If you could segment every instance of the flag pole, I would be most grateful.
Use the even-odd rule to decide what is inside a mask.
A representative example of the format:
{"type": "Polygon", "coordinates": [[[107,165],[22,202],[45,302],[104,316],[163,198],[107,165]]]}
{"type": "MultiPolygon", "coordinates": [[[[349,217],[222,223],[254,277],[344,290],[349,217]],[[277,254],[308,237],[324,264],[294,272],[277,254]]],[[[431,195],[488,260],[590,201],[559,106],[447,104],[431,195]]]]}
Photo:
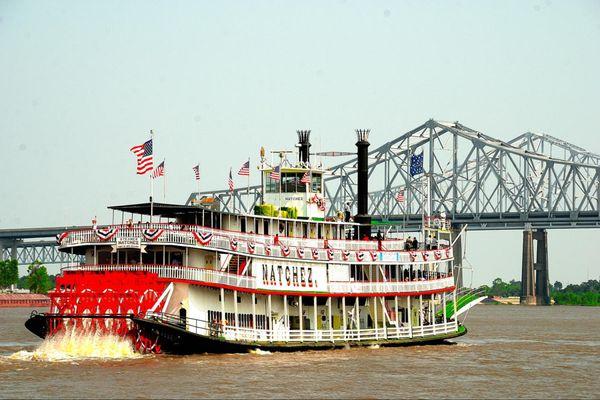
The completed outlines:
{"type": "Polygon", "coordinates": [[[163,159],[163,174],[164,172],[163,179],[164,177],[163,184],[163,200],[166,204],[166,195],[167,179],[166,162],[165,164],[166,159],[167,158],[163,159]]]}
{"type": "Polygon", "coordinates": [[[247,185],[247,196],[249,196],[249,191],[250,175],[250,158],[248,158],[248,162],[249,168],[248,168],[247,185]]]}
{"type": "MultiPolygon", "coordinates": [[[[154,191],[154,187],[152,173],[150,173],[151,192],[150,197],[150,214],[151,212],[150,219],[150,223],[154,222],[153,221],[153,203],[154,191]]],[[[153,131],[151,128],[150,133],[152,144],[153,148],[154,147],[153,138],[153,131]]],[[[154,154],[154,149],[152,151],[154,154]]]]}
{"type": "Polygon", "coordinates": [[[200,193],[200,177],[199,160],[197,165],[198,167],[198,179],[196,179],[197,183],[197,197],[196,195],[197,204],[199,207],[200,193]]]}

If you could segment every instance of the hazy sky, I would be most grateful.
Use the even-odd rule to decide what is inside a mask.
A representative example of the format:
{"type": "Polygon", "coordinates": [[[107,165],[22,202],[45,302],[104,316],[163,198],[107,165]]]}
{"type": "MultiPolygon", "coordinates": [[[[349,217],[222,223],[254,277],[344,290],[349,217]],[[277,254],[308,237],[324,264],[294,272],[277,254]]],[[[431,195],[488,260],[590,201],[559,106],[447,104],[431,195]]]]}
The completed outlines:
{"type": "MultiPolygon", "coordinates": [[[[294,146],[296,128],[312,128],[314,144],[324,150],[354,150],[354,128],[370,128],[374,148],[429,119],[456,120],[505,141],[528,130],[548,133],[600,154],[596,125],[600,102],[600,1],[331,1],[226,2],[192,1],[0,1],[0,147],[2,156],[0,228],[86,224],[96,214],[101,222],[111,222],[106,205],[146,201],[148,194],[148,179],[135,176],[135,161],[128,148],[144,141],[150,128],[156,130],[155,154],[158,159],[166,158],[168,202],[183,202],[196,187],[191,168],[200,160],[203,190],[225,187],[229,167],[237,168],[250,155],[255,163],[261,144],[270,149],[294,146]]],[[[521,232],[469,233],[468,254],[476,284],[486,283],[495,277],[520,279],[521,232]]],[[[600,230],[550,231],[550,279],[576,283],[600,275],[600,266],[589,253],[599,242],[600,230]]]]}

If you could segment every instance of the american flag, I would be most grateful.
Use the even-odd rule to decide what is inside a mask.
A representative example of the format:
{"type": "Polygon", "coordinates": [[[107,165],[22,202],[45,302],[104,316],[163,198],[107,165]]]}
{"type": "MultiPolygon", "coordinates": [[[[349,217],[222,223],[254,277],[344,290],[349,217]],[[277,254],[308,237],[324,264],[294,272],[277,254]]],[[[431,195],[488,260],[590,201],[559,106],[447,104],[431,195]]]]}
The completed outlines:
{"type": "Polygon", "coordinates": [[[165,162],[163,161],[153,170],[152,174],[152,178],[157,178],[161,176],[164,176],[165,170],[165,162]]]}
{"type": "Polygon", "coordinates": [[[311,181],[309,171],[306,171],[300,180],[300,183],[309,184],[310,184],[311,181]]]}
{"type": "Polygon", "coordinates": [[[249,176],[250,174],[250,161],[248,160],[243,164],[238,173],[238,175],[243,176],[249,176]]]}
{"type": "Polygon", "coordinates": [[[130,149],[137,157],[137,174],[142,175],[148,172],[153,170],[153,149],[152,138],[146,142],[140,145],[135,146],[130,149]]]}
{"type": "Polygon", "coordinates": [[[195,166],[194,165],[193,170],[195,174],[195,178],[197,181],[200,180],[199,164],[195,166]]]}
{"type": "Polygon", "coordinates": [[[276,166],[270,174],[269,176],[272,180],[279,181],[281,180],[280,167],[281,166],[276,166]]]}
{"type": "Polygon", "coordinates": [[[232,176],[232,172],[230,168],[230,171],[228,181],[228,182],[229,189],[232,193],[234,189],[234,182],[232,176]]]}
{"type": "Polygon", "coordinates": [[[395,199],[399,202],[404,202],[405,200],[404,190],[402,189],[396,194],[395,199]]]}
{"type": "Polygon", "coordinates": [[[426,172],[424,170],[423,164],[424,158],[424,154],[422,151],[420,154],[411,156],[410,169],[410,175],[413,176],[426,172]]]}

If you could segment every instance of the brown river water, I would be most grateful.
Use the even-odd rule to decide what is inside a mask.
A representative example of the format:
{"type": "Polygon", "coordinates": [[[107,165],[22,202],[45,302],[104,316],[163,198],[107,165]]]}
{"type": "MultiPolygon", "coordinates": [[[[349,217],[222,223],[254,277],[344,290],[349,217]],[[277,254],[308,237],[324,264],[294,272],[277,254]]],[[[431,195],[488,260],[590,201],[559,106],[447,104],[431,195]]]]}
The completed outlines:
{"type": "Polygon", "coordinates": [[[0,309],[0,398],[198,398],[525,398],[600,398],[600,308],[572,307],[532,307],[480,305],[471,310],[465,323],[469,329],[467,336],[453,340],[453,345],[421,346],[394,348],[372,348],[292,353],[174,356],[161,355],[141,356],[132,353],[127,344],[111,341],[76,340],[61,344],[43,343],[22,327],[30,309],[0,309]]]}

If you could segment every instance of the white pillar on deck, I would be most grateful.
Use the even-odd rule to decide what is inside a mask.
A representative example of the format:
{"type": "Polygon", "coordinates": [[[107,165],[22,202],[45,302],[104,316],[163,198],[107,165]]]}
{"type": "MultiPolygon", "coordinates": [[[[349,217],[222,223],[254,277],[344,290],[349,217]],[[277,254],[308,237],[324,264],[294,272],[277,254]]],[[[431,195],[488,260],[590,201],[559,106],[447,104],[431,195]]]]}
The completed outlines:
{"type": "Polygon", "coordinates": [[[398,296],[396,295],[394,300],[395,304],[395,311],[396,329],[396,337],[399,338],[399,331],[400,333],[399,326],[400,328],[399,321],[398,296]]]}
{"type": "Polygon", "coordinates": [[[224,289],[222,288],[220,289],[221,305],[221,319],[220,323],[224,323],[225,319],[225,296],[224,289]]]}
{"type": "Polygon", "coordinates": [[[356,323],[357,335],[358,340],[360,340],[360,310],[359,303],[359,299],[358,295],[355,299],[355,319],[356,323]]]}
{"type": "Polygon", "coordinates": [[[252,306],[252,327],[255,334],[255,339],[257,334],[256,319],[256,294],[254,293],[253,292],[251,296],[252,306]]]}
{"type": "Polygon", "coordinates": [[[234,320],[236,335],[236,337],[237,339],[239,328],[238,307],[237,294],[237,290],[235,290],[233,291],[234,299],[234,320]]]}
{"type": "Polygon", "coordinates": [[[273,340],[273,333],[272,318],[271,313],[272,315],[272,305],[271,294],[268,295],[267,310],[267,321],[268,325],[267,327],[269,330],[269,338],[272,343],[273,340]]]}
{"type": "Polygon", "coordinates": [[[300,340],[303,341],[303,313],[302,296],[298,296],[299,317],[299,322],[300,336],[300,340]]]}
{"type": "Polygon", "coordinates": [[[289,319],[288,306],[288,302],[287,295],[284,295],[283,299],[284,303],[284,323],[289,335],[289,319]]]}
{"type": "Polygon", "coordinates": [[[378,339],[378,303],[378,299],[379,298],[375,297],[370,298],[374,300],[373,309],[374,307],[374,322],[375,334],[375,338],[378,339]]]}
{"type": "Polygon", "coordinates": [[[314,308],[313,312],[313,316],[314,320],[313,322],[314,328],[313,326],[314,335],[314,339],[317,340],[317,297],[315,296],[313,296],[313,308],[314,308]]]}
{"type": "Polygon", "coordinates": [[[419,320],[421,328],[421,336],[425,335],[424,334],[424,323],[423,306],[422,302],[423,298],[422,293],[419,297],[419,320]]]}
{"type": "Polygon", "coordinates": [[[447,332],[447,319],[446,300],[446,293],[442,293],[442,300],[443,314],[444,332],[447,332]]]}
{"type": "Polygon", "coordinates": [[[407,298],[408,318],[409,333],[409,337],[412,338],[413,336],[412,317],[411,297],[410,294],[407,298]]]}
{"type": "Polygon", "coordinates": [[[328,324],[330,333],[330,337],[333,343],[333,332],[332,313],[332,306],[331,301],[332,303],[332,298],[330,297],[328,297],[328,324]]]}
{"type": "Polygon", "coordinates": [[[343,296],[342,299],[342,321],[343,325],[344,339],[346,339],[347,326],[347,322],[346,307],[345,296],[343,296]]]}

